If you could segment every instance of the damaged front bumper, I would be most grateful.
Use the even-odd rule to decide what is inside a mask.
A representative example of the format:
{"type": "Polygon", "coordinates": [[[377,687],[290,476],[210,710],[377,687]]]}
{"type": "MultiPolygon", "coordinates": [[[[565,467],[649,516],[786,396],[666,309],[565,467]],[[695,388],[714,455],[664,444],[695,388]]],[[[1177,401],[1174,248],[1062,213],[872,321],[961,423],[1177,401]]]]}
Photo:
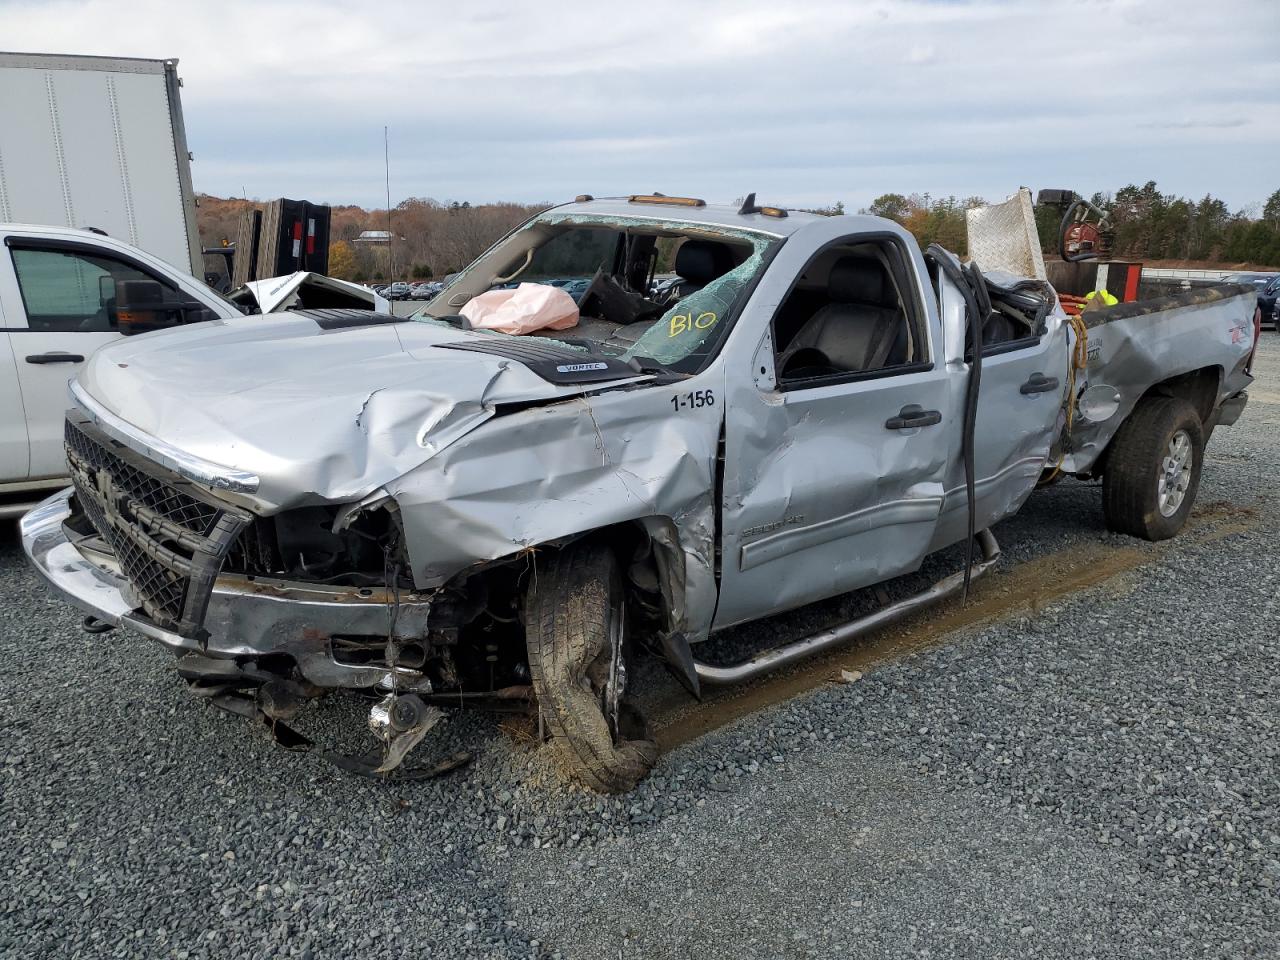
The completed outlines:
{"type": "Polygon", "coordinates": [[[151,621],[129,600],[130,588],[110,553],[93,549],[93,538],[78,539],[63,526],[71,514],[71,488],[46,499],[20,520],[22,545],[31,564],[52,588],[96,619],[152,638],[180,655],[247,664],[264,657],[289,657],[304,680],[321,688],[394,687],[403,691],[431,687],[422,672],[405,666],[344,660],[334,642],[334,637],[386,637],[393,607],[396,633],[406,636],[426,636],[431,599],[417,595],[393,597],[383,588],[329,586],[229,575],[217,577],[204,623],[207,635],[199,639],[180,635],[151,621]]]}

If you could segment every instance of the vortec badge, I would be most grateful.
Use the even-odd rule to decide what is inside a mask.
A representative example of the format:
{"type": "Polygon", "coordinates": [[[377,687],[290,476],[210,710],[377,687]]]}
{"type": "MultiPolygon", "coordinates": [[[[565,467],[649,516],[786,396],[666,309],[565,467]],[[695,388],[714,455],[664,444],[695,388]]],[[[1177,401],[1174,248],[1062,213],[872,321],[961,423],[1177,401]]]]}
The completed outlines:
{"type": "Polygon", "coordinates": [[[557,365],[556,370],[560,373],[572,373],[608,370],[608,365],[603,362],[586,363],[557,365]]]}

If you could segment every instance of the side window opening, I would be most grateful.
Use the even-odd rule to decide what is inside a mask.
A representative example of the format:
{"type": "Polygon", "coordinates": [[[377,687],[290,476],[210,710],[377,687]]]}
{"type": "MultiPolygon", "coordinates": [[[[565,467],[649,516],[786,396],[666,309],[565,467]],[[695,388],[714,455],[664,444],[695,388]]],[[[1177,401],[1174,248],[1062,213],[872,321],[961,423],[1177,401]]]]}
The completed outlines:
{"type": "MultiPolygon", "coordinates": [[[[993,308],[982,323],[983,356],[1032,347],[1038,344],[1046,329],[1046,317],[1053,304],[1053,292],[1039,281],[1021,281],[1009,287],[992,284],[988,277],[988,293],[993,308]]],[[[966,330],[966,361],[972,358],[966,330]]]]}
{"type": "Polygon", "coordinates": [[[785,384],[912,370],[928,359],[919,308],[910,286],[910,274],[898,248],[892,241],[839,242],[822,251],[811,261],[774,316],[777,376],[785,384]]]}
{"type": "Polygon", "coordinates": [[[115,299],[115,283],[120,280],[160,282],[167,295],[176,296],[176,290],[156,277],[114,258],[73,250],[15,247],[10,251],[30,330],[44,332],[112,332],[118,328],[115,299]]]}

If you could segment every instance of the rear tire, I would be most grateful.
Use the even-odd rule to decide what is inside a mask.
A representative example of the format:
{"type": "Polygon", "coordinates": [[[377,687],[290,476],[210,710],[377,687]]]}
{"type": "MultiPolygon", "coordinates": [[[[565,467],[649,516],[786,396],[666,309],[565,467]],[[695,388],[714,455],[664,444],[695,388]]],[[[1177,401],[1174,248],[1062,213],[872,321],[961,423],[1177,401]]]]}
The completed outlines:
{"type": "Polygon", "coordinates": [[[569,776],[583,787],[602,793],[627,792],[652,769],[659,751],[641,715],[624,700],[627,628],[622,577],[616,555],[605,546],[583,543],[570,546],[537,565],[526,596],[526,636],[531,675],[540,710],[551,735],[551,745],[569,776]],[[611,693],[616,697],[617,709],[607,707],[611,693]]]}
{"type": "Polygon", "coordinates": [[[1113,531],[1152,541],[1172,538],[1183,528],[1193,506],[1199,488],[1204,446],[1204,428],[1194,407],[1182,398],[1150,397],[1141,401],[1118,431],[1109,448],[1103,486],[1103,502],[1106,525],[1113,531]]]}

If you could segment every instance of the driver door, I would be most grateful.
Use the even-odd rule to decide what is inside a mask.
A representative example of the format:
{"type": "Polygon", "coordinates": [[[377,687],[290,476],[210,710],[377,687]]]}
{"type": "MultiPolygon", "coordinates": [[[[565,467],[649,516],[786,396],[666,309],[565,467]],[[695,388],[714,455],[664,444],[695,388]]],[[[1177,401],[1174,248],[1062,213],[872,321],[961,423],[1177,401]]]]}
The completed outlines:
{"type": "Polygon", "coordinates": [[[721,591],[713,628],[722,628],[873,584],[918,568],[933,537],[943,501],[949,432],[955,429],[946,367],[940,360],[936,311],[918,280],[924,264],[910,239],[893,233],[841,236],[839,220],[803,228],[778,254],[751,303],[771,305],[769,317],[742,318],[770,331],[748,366],[745,354],[732,359],[741,369],[726,370],[732,395],[726,411],[722,507],[721,591]],[[833,296],[822,285],[833,261],[850,251],[872,260],[882,255],[897,295],[882,297],[888,306],[893,299],[909,334],[910,350],[870,369],[812,374],[791,381],[775,362],[786,346],[788,311],[798,328],[833,296]]]}
{"type": "Polygon", "coordinates": [[[9,318],[10,340],[27,421],[30,456],[28,479],[38,479],[66,476],[62,442],[63,420],[68,403],[67,385],[87,357],[99,347],[117,338],[113,290],[115,279],[154,279],[125,264],[102,255],[53,245],[48,241],[10,237],[5,245],[14,269],[0,274],[13,288],[5,291],[4,302],[17,306],[18,316],[9,318]]]}

